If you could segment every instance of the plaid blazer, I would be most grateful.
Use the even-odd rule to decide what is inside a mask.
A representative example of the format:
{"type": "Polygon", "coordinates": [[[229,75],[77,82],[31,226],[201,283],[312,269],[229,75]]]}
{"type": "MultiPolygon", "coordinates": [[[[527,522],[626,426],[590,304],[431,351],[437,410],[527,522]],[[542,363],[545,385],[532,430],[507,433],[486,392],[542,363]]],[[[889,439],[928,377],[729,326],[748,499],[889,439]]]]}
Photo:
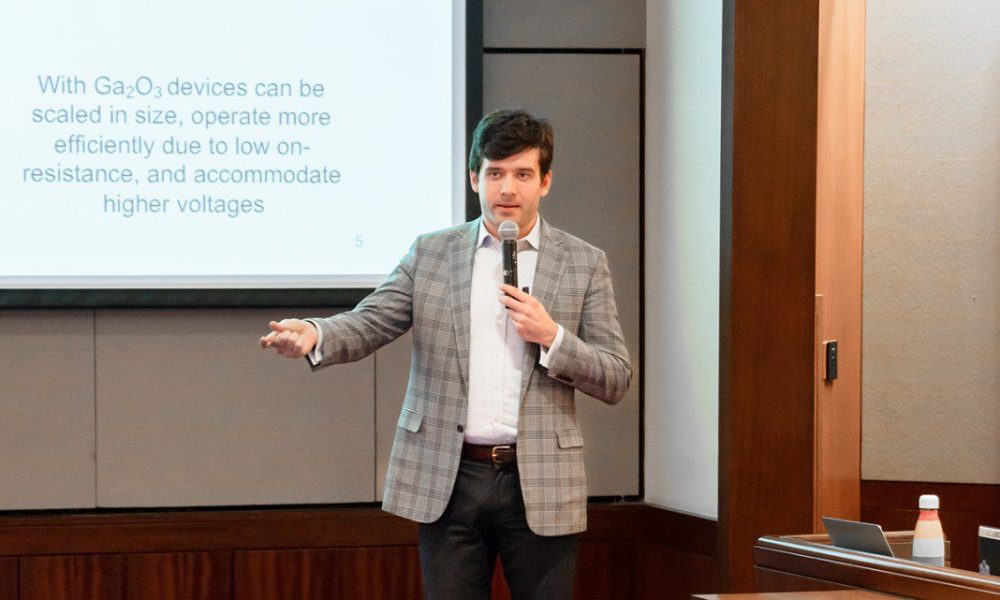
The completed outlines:
{"type": "MultiPolygon", "coordinates": [[[[385,482],[383,509],[416,522],[434,522],[447,507],[458,469],[467,413],[472,266],[480,219],[419,237],[390,276],[352,311],[311,321],[322,329],[321,362],[312,368],[358,360],[413,328],[413,351],[408,386],[399,419],[385,482]]],[[[533,293],[564,331],[563,341],[547,370],[538,364],[538,344],[529,344],[522,366],[522,384],[517,441],[517,462],[528,524],[536,534],[548,536],[570,534],[586,530],[586,484],[582,436],[575,415],[574,388],[612,405],[620,401],[628,389],[632,372],[618,317],[606,256],[601,250],[543,222],[533,293]]]]}

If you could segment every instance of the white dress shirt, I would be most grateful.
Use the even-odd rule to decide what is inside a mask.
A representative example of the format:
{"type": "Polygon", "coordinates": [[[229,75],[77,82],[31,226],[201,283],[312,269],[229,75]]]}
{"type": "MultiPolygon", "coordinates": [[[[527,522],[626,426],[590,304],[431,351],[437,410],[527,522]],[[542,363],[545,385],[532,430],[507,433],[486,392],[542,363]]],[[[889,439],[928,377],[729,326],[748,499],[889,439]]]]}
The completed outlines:
{"type": "MultiPolygon", "coordinates": [[[[470,443],[494,445],[516,443],[522,376],[521,367],[527,345],[519,336],[506,308],[500,301],[502,294],[499,287],[503,282],[501,242],[491,236],[481,220],[472,273],[470,312],[469,385],[467,422],[465,428],[465,440],[470,443]]],[[[536,267],[540,237],[540,219],[536,218],[534,225],[528,234],[518,241],[518,287],[532,289],[536,267]]],[[[560,325],[552,348],[541,348],[540,363],[545,367],[559,347],[563,333],[560,325]]]]}
{"type": "MultiPolygon", "coordinates": [[[[499,287],[503,282],[501,244],[499,240],[491,236],[481,220],[474,258],[471,287],[469,367],[469,390],[467,420],[464,427],[465,439],[468,443],[495,445],[516,443],[522,377],[521,367],[527,345],[519,336],[506,308],[500,301],[502,294],[499,287]]],[[[540,240],[540,217],[535,223],[528,235],[518,241],[518,285],[532,290],[540,240]]],[[[546,368],[560,346],[564,334],[562,326],[557,324],[557,334],[551,348],[540,347],[539,363],[546,368]]],[[[314,348],[307,356],[313,364],[321,363],[322,331],[317,325],[318,340],[314,348]]]]}

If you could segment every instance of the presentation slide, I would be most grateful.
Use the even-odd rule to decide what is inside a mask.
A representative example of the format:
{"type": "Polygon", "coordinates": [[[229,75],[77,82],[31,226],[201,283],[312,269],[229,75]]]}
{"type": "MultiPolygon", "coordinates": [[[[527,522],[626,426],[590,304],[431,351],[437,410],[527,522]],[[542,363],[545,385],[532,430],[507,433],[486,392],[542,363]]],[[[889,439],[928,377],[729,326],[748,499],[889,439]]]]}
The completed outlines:
{"type": "Polygon", "coordinates": [[[0,28],[3,92],[0,117],[0,213],[4,225],[0,243],[0,289],[84,288],[281,288],[372,287],[393,269],[417,235],[463,221],[466,179],[464,164],[465,113],[464,2],[395,0],[240,1],[147,3],[124,0],[84,3],[67,0],[35,0],[7,5],[0,28]]]}

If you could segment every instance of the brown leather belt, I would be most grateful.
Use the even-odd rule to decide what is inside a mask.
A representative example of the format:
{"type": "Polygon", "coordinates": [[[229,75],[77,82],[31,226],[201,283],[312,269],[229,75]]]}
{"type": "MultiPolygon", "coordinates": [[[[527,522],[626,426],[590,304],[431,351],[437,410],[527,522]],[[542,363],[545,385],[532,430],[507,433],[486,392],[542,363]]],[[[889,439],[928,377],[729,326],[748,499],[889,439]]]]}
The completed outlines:
{"type": "Polygon", "coordinates": [[[490,445],[480,445],[465,443],[462,448],[462,458],[468,460],[502,466],[516,462],[516,444],[492,446],[490,445]]]}

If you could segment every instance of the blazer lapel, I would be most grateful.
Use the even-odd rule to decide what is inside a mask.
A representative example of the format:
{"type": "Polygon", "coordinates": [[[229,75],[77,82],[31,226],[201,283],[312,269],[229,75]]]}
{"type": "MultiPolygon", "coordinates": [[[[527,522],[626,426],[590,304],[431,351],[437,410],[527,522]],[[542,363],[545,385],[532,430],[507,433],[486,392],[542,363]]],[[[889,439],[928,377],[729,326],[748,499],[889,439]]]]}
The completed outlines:
{"type": "MultiPolygon", "coordinates": [[[[536,297],[551,316],[561,274],[564,269],[566,253],[561,236],[542,220],[540,241],[535,273],[531,294],[536,297]]],[[[528,386],[540,353],[539,344],[529,344],[525,352],[522,367],[522,379],[520,400],[523,405],[528,386]]]]}
{"type": "Polygon", "coordinates": [[[450,279],[451,283],[450,292],[456,341],[456,346],[463,385],[468,386],[470,331],[470,311],[472,270],[480,218],[469,223],[467,227],[459,229],[451,244],[449,255],[450,279]]]}

